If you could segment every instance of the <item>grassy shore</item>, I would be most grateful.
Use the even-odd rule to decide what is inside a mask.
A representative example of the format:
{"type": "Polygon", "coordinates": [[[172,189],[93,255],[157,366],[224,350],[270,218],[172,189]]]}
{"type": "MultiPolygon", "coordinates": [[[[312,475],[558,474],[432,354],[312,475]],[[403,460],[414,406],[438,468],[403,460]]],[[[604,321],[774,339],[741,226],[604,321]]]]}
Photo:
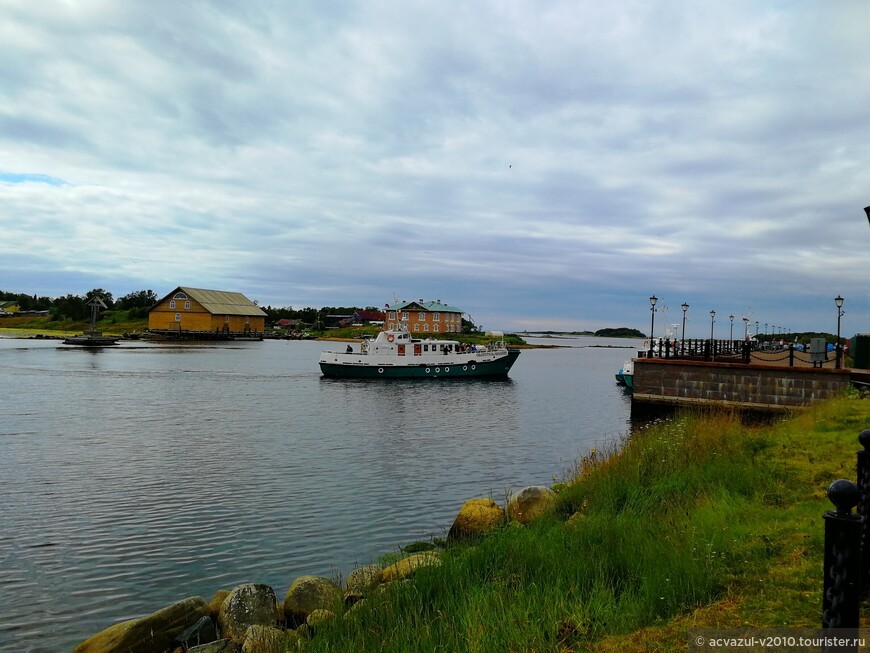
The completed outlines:
{"type": "Polygon", "coordinates": [[[815,406],[806,412],[770,426],[745,426],[734,416],[722,414],[688,414],[642,429],[611,452],[591,452],[564,475],[555,516],[528,527],[505,527],[475,545],[449,548],[440,567],[421,569],[412,581],[399,584],[355,609],[353,618],[336,620],[310,641],[310,651],[672,651],[687,650],[689,628],[768,627],[819,627],[822,580],[823,512],[831,507],[824,493],[831,480],[853,477],[858,432],[870,426],[870,401],[846,397],[815,406]]]}
{"type": "MultiPolygon", "coordinates": [[[[52,337],[67,336],[79,334],[90,328],[90,320],[77,321],[69,320],[53,320],[49,317],[3,317],[0,321],[0,334],[9,337],[26,337],[40,335],[52,337]]],[[[110,311],[97,324],[97,329],[110,336],[121,336],[126,333],[142,332],[147,326],[147,319],[129,317],[126,311],[110,311]]]]}

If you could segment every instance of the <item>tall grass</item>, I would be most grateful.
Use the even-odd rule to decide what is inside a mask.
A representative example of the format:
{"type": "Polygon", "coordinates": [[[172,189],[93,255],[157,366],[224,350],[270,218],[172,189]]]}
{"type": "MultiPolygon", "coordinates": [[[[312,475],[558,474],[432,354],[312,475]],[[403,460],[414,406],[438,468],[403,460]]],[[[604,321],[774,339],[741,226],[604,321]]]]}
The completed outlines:
{"type": "Polygon", "coordinates": [[[473,545],[448,548],[441,566],[421,569],[412,580],[393,584],[369,597],[349,615],[322,628],[310,642],[310,651],[540,651],[625,650],[627,640],[645,632],[643,646],[632,640],[631,649],[685,650],[685,619],[695,626],[713,626],[736,620],[758,626],[817,624],[822,574],[807,573],[821,563],[821,514],[825,507],[824,488],[832,479],[848,473],[854,456],[856,434],[870,424],[870,402],[844,399],[832,402],[786,422],[764,427],[747,427],[728,414],[689,414],[637,431],[611,452],[592,452],[578,461],[559,488],[556,514],[527,527],[509,525],[473,545]],[[728,614],[721,619],[711,605],[727,606],[728,614]]]}

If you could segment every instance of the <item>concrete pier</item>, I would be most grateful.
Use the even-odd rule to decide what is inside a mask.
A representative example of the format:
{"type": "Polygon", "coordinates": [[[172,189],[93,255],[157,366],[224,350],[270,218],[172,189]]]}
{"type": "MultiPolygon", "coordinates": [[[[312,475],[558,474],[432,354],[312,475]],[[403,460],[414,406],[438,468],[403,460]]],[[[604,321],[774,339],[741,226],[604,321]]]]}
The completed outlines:
{"type": "Polygon", "coordinates": [[[723,407],[757,411],[786,411],[800,408],[815,402],[831,398],[840,393],[856,379],[866,381],[870,376],[867,370],[838,369],[805,367],[791,367],[759,363],[691,361],[675,359],[637,358],[634,367],[634,389],[632,399],[632,415],[647,412],[657,406],[684,406],[723,407]]]}

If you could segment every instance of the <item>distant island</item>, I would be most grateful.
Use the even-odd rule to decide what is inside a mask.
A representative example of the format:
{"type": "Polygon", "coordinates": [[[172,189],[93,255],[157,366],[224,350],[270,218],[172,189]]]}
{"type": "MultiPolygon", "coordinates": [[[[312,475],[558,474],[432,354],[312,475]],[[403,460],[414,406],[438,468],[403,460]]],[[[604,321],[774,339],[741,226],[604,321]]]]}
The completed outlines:
{"type": "Polygon", "coordinates": [[[643,338],[647,337],[644,333],[636,329],[625,327],[621,327],[619,328],[607,328],[599,330],[593,334],[597,337],[630,338],[643,338]]]}
{"type": "MultiPolygon", "coordinates": [[[[569,332],[557,331],[538,331],[534,332],[546,336],[589,336],[619,338],[646,338],[644,333],[636,329],[625,327],[607,328],[596,331],[573,331],[569,332]]],[[[527,330],[522,333],[529,333],[527,330]]]]}

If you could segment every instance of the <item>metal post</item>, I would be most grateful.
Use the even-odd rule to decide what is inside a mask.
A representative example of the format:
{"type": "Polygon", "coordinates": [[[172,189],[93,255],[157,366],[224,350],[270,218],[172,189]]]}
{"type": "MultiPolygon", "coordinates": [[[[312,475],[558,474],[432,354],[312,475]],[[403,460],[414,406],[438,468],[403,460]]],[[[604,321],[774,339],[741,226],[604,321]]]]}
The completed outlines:
{"type": "Polygon", "coordinates": [[[711,310],[709,314],[711,318],[711,326],[710,347],[711,361],[715,361],[715,355],[713,339],[714,336],[715,310],[711,310]]]}
{"type": "Polygon", "coordinates": [[[860,540],[861,560],[861,577],[860,594],[866,596],[870,590],[870,430],[864,430],[858,436],[858,441],[864,449],[857,451],[857,486],[859,490],[859,499],[856,512],[863,517],[860,540]]]}
{"type": "Polygon", "coordinates": [[[658,298],[654,295],[649,298],[651,306],[651,326],[650,333],[649,350],[648,357],[651,358],[653,357],[654,337],[654,327],[655,307],[658,298]]]}
{"type": "Polygon", "coordinates": [[[792,343],[789,343],[788,347],[789,355],[789,367],[794,367],[794,348],[792,343]]]}
{"type": "Polygon", "coordinates": [[[825,521],[824,550],[824,578],[822,628],[859,628],[859,577],[861,516],[852,514],[851,509],[857,505],[859,498],[858,487],[849,480],[840,479],[830,484],[827,493],[828,497],[837,509],[824,512],[823,517],[825,521]]]}
{"type": "Polygon", "coordinates": [[[834,299],[838,314],[837,319],[837,334],[835,346],[836,356],[835,366],[837,369],[841,369],[842,356],[842,352],[840,344],[840,332],[841,318],[845,313],[841,310],[845,299],[839,295],[834,299]]]}
{"type": "Polygon", "coordinates": [[[690,305],[684,302],[681,306],[683,313],[682,325],[681,334],[681,354],[685,356],[685,333],[686,313],[690,305]]]}

